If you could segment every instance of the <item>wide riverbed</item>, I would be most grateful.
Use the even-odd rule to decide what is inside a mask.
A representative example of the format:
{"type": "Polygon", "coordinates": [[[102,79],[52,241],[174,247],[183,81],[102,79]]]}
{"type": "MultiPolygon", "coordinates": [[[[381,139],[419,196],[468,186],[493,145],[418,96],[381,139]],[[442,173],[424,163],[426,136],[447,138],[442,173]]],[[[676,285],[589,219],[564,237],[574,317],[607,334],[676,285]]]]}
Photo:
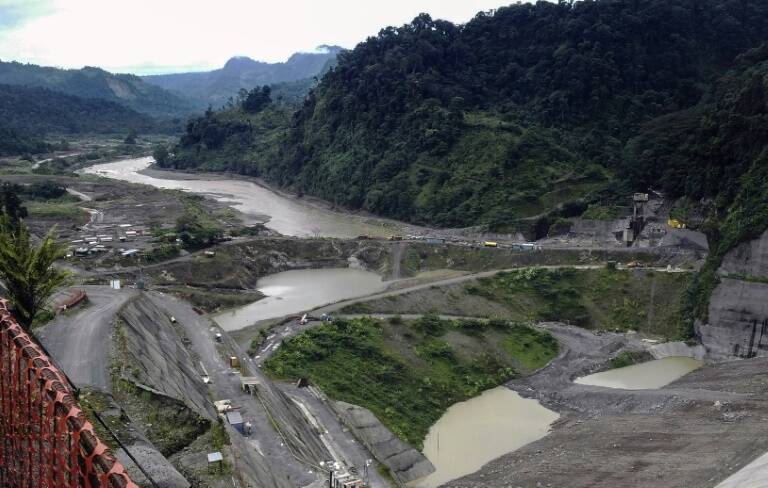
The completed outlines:
{"type": "Polygon", "coordinates": [[[702,366],[702,361],[687,357],[669,357],[661,359],[654,360],[639,364],[597,373],[576,379],[575,383],[586,385],[632,390],[660,388],[680,378],[686,374],[702,366]]]}
{"type": "Polygon", "coordinates": [[[257,282],[257,289],[267,297],[248,305],[216,316],[213,319],[224,329],[229,331],[241,329],[261,320],[286,316],[306,311],[319,306],[346,299],[355,298],[381,291],[386,287],[380,276],[371,272],[349,268],[338,269],[316,269],[287,271],[262,278],[257,282]]]}
{"type": "Polygon", "coordinates": [[[348,238],[360,235],[385,236],[397,233],[394,229],[381,225],[374,220],[327,210],[307,204],[295,198],[285,196],[247,180],[227,179],[197,179],[187,174],[169,172],[161,172],[168,177],[158,177],[140,173],[148,168],[155,161],[150,156],[96,165],[84,169],[83,173],[100,175],[105,177],[167,189],[177,189],[208,196],[234,207],[255,221],[266,221],[266,226],[284,235],[305,237],[318,236],[348,238]]]}
{"type": "Polygon", "coordinates": [[[436,468],[435,473],[409,484],[410,488],[434,488],[446,482],[474,472],[490,461],[545,436],[551,424],[558,418],[558,414],[547,409],[534,400],[522,398],[515,392],[505,387],[497,387],[469,400],[451,406],[441,418],[431,427],[424,444],[423,452],[436,468]]]}

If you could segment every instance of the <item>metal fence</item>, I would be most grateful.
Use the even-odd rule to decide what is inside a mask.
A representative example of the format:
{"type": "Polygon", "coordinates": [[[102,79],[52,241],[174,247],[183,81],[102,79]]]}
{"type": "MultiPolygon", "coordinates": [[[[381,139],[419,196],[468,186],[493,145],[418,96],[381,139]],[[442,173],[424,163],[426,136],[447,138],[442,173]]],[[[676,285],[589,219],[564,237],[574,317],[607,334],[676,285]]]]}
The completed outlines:
{"type": "Polygon", "coordinates": [[[12,488],[139,488],[128,476],[124,467],[114,457],[107,446],[101,441],[79,407],[64,375],[51,362],[41,349],[19,325],[9,311],[7,301],[0,300],[0,487],[12,488]]]}

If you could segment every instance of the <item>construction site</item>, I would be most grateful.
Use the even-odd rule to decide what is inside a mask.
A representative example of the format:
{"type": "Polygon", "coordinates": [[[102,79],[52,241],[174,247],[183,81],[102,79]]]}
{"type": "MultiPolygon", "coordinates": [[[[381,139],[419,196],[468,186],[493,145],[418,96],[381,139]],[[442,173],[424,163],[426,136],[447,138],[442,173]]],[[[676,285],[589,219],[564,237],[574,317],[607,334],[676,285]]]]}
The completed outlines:
{"type": "MultiPolygon", "coordinates": [[[[696,323],[696,343],[676,342],[674,313],[684,286],[708,254],[705,236],[669,215],[670,204],[655,192],[631,196],[631,214],[611,221],[579,219],[535,242],[524,236],[426,229],[367,217],[342,215],[314,205],[316,230],[286,221],[299,203],[272,192],[280,207],[270,219],[250,210],[248,199],[229,209],[236,187],[222,197],[223,180],[184,179],[171,181],[206,195],[201,207],[227,216],[231,225],[262,223],[262,235],[229,236],[205,248],[154,261],[145,260],[147,251],[157,245],[158,228],[171,228],[184,209],[173,190],[140,187],[162,212],[126,202],[136,184],[119,181],[145,178],[135,160],[88,169],[101,177],[60,180],[82,196],[80,206],[95,210],[84,223],[70,225],[61,240],[72,249],[65,262],[77,281],[54,298],[55,318],[33,330],[34,338],[21,336],[6,309],[3,321],[3,451],[5,487],[31,482],[53,487],[92,477],[76,486],[211,487],[341,487],[525,486],[748,486],[727,481],[768,449],[762,439],[764,360],[768,353],[764,282],[741,278],[766,274],[767,236],[740,247],[724,258],[706,322],[696,323]],[[402,363],[400,375],[413,374],[428,392],[429,367],[451,377],[450,365],[473,364],[481,389],[449,394],[433,426],[416,415],[397,417],[376,394],[338,395],[355,376],[342,374],[314,344],[301,358],[301,376],[282,368],[300,348],[341,327],[362,327],[381,335],[385,349],[364,349],[402,363]],[[580,384],[581,377],[612,370],[615,361],[629,357],[639,366],[682,356],[699,362],[663,384],[639,388],[580,384]],[[497,429],[519,417],[538,427],[525,438],[516,436],[476,458],[466,453],[480,449],[471,439],[484,408],[499,415],[497,429]],[[448,450],[453,436],[460,440],[458,457],[473,460],[465,465],[435,453],[448,450]],[[494,350],[500,365],[484,371],[485,350],[494,350]],[[13,450],[29,453],[17,465],[7,464],[13,450]],[[59,455],[64,469],[41,469],[59,455]],[[19,406],[30,402],[36,406],[21,416],[19,406]],[[523,408],[517,416],[503,415],[507,408],[523,408]],[[421,438],[406,430],[417,421],[421,438]],[[69,451],[51,447],[66,438],[69,451]],[[46,395],[31,393],[37,383],[46,395]],[[444,329],[431,333],[425,324],[444,329]],[[430,447],[440,434],[439,449],[430,447]]],[[[338,353],[365,368],[367,357],[353,355],[359,343],[338,353]]]]}

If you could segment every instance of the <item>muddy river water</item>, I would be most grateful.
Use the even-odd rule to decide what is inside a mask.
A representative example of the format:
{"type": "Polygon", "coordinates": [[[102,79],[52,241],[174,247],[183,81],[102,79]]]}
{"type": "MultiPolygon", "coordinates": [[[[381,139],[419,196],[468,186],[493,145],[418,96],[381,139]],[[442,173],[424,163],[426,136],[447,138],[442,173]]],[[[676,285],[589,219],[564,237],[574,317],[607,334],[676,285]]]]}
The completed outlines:
{"type": "Polygon", "coordinates": [[[295,236],[355,237],[359,235],[385,236],[394,233],[392,229],[363,218],[308,205],[300,200],[279,194],[267,188],[246,180],[214,178],[209,180],[192,178],[187,174],[167,172],[167,178],[141,173],[155,161],[150,156],[101,164],[85,168],[83,172],[120,180],[168,189],[177,189],[209,196],[234,207],[255,221],[266,221],[266,226],[284,235],[295,236]]]}
{"type": "Polygon", "coordinates": [[[660,388],[680,378],[686,374],[702,366],[702,361],[687,357],[669,357],[661,359],[654,360],[643,363],[593,374],[576,379],[575,383],[580,384],[632,390],[660,388]]]}
{"type": "Polygon", "coordinates": [[[380,275],[359,269],[345,268],[338,269],[315,269],[286,271],[262,278],[257,283],[257,289],[267,297],[243,307],[217,315],[213,318],[222,328],[229,331],[241,329],[258,321],[297,313],[341,300],[363,296],[381,291],[386,287],[380,275]]]}
{"type": "Polygon", "coordinates": [[[559,418],[558,414],[543,407],[537,401],[520,397],[517,393],[502,386],[487,391],[477,397],[451,406],[441,418],[431,427],[424,444],[423,452],[436,468],[435,473],[409,484],[410,488],[434,488],[446,482],[476,471],[488,462],[504,454],[515,450],[546,435],[552,422],[559,418]]]}

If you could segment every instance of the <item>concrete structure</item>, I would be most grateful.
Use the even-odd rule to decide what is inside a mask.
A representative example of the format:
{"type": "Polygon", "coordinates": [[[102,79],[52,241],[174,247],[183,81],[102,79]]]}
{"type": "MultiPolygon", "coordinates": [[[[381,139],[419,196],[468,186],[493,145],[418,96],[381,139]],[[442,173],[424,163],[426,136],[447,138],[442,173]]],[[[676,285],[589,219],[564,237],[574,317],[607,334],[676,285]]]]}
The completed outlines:
{"type": "Polygon", "coordinates": [[[362,444],[367,447],[374,457],[389,468],[390,473],[395,480],[402,485],[420,478],[432,473],[435,469],[431,462],[419,452],[395,436],[368,410],[359,406],[339,401],[329,400],[329,404],[345,425],[349,427],[362,444]]]}
{"type": "Polygon", "coordinates": [[[768,484],[768,453],[761,456],[748,465],[732,475],[714,488],[765,488],[768,484]]]}
{"type": "Polygon", "coordinates": [[[230,425],[237,430],[242,434],[245,434],[245,427],[243,419],[241,414],[237,411],[227,411],[226,416],[227,420],[230,425]]]}
{"type": "Polygon", "coordinates": [[[209,471],[216,471],[214,470],[223,471],[223,456],[221,452],[215,452],[207,454],[208,467],[209,471]]]}
{"type": "Polygon", "coordinates": [[[244,376],[241,379],[241,386],[243,391],[251,395],[255,395],[257,392],[260,384],[260,380],[258,377],[244,376]]]}

